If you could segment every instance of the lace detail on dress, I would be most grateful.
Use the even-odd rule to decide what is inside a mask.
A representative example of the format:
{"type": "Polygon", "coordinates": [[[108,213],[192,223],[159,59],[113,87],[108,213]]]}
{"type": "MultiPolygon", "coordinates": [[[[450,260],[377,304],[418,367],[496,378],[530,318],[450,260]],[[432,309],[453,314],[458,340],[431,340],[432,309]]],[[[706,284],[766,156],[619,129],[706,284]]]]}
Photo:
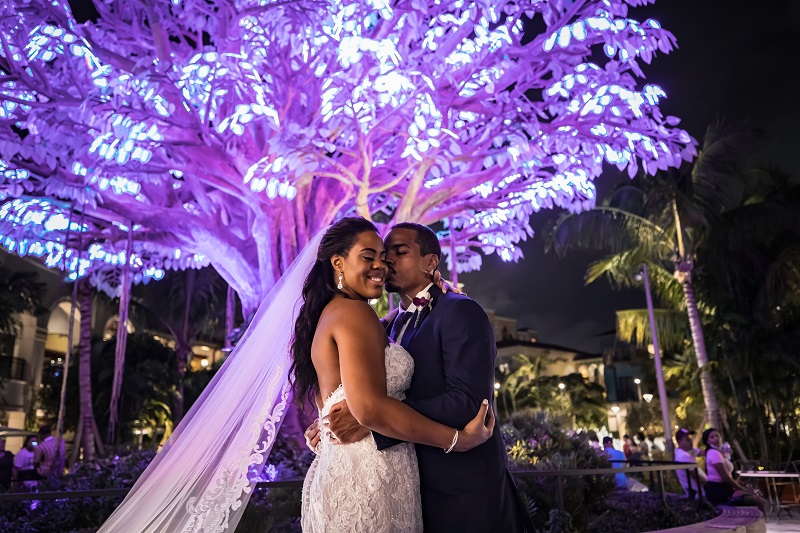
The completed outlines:
{"type": "MultiPolygon", "coordinates": [[[[379,452],[371,435],[356,443],[347,445],[334,445],[327,434],[323,434],[320,443],[320,452],[308,471],[303,488],[302,525],[304,533],[347,532],[403,532],[414,533],[422,531],[421,506],[417,460],[413,444],[403,443],[379,452]]],[[[413,376],[413,358],[399,344],[389,344],[384,351],[388,396],[402,401],[413,376]]],[[[325,416],[334,404],[345,399],[345,391],[340,385],[325,402],[320,412],[320,417],[325,416]]]]}
{"type": "MultiPolygon", "coordinates": [[[[231,462],[225,461],[219,466],[211,487],[203,493],[202,499],[190,498],[185,505],[189,518],[180,533],[220,533],[228,529],[230,513],[237,510],[242,504],[242,495],[251,493],[252,485],[248,475],[253,465],[263,465],[276,437],[277,431],[285,411],[291,387],[287,379],[282,388],[278,401],[271,407],[267,404],[262,407],[250,425],[250,437],[246,442],[257,443],[250,449],[232,450],[231,462]]],[[[277,381],[281,376],[282,372],[276,372],[273,379],[277,381]]]]}

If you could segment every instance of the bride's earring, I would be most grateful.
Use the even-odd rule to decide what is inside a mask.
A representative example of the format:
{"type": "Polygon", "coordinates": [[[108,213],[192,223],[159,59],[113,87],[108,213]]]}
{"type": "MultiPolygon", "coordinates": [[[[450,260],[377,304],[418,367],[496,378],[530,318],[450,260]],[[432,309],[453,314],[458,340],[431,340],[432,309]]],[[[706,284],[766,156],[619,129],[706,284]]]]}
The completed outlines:
{"type": "Polygon", "coordinates": [[[343,288],[343,274],[341,271],[339,274],[339,278],[337,288],[338,290],[342,290],[343,288]]]}

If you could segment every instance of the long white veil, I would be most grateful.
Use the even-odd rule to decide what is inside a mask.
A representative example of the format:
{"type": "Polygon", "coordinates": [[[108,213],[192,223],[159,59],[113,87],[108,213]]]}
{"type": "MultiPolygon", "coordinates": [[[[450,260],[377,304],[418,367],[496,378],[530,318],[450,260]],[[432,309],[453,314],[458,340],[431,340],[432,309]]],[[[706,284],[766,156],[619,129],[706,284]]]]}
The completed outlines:
{"type": "Polygon", "coordinates": [[[317,257],[317,249],[326,230],[322,230],[308,244],[264,300],[243,337],[195,404],[177,427],[169,441],[144,472],[125,499],[98,532],[124,533],[167,532],[216,533],[235,529],[247,504],[256,478],[260,477],[285,412],[290,390],[288,376],[291,360],[289,349],[296,317],[299,311],[303,284],[317,257]]]}

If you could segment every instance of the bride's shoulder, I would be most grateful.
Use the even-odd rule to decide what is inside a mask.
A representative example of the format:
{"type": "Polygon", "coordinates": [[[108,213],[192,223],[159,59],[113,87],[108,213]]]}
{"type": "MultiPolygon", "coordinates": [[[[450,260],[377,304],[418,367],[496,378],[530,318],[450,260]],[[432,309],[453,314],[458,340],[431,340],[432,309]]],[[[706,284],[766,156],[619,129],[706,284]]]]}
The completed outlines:
{"type": "Polygon", "coordinates": [[[353,300],[345,298],[333,298],[326,306],[323,310],[322,318],[336,320],[340,320],[344,318],[352,318],[361,319],[365,317],[375,318],[377,321],[377,316],[374,310],[367,302],[358,300],[353,300]]]}

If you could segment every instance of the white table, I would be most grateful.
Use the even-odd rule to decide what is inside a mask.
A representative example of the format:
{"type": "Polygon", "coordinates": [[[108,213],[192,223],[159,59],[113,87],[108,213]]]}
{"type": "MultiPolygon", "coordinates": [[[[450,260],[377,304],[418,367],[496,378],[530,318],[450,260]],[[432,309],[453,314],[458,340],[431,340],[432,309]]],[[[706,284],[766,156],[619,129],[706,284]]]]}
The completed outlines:
{"type": "Polygon", "coordinates": [[[738,475],[741,478],[747,478],[764,479],[766,483],[769,503],[773,506],[778,508],[777,517],[779,521],[781,512],[785,508],[782,504],[782,493],[778,489],[777,480],[782,479],[791,479],[800,483],[800,473],[794,473],[779,471],[774,471],[760,470],[758,471],[747,471],[739,472],[738,475]],[[773,502],[773,495],[774,497],[774,505],[773,502]]]}

